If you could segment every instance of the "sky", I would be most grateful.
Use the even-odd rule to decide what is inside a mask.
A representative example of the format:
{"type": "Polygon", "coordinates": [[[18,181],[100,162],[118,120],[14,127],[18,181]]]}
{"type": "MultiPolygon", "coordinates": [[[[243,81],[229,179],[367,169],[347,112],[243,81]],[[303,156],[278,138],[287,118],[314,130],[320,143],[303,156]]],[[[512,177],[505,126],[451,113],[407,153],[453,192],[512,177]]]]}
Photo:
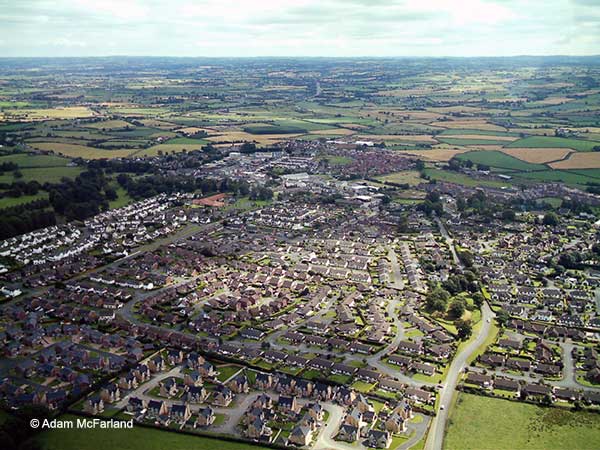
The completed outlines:
{"type": "Polygon", "coordinates": [[[112,55],[229,57],[234,56],[494,56],[527,55],[585,55],[600,54],[600,0],[203,0],[0,0],[0,56],[108,56],[112,55]]]}

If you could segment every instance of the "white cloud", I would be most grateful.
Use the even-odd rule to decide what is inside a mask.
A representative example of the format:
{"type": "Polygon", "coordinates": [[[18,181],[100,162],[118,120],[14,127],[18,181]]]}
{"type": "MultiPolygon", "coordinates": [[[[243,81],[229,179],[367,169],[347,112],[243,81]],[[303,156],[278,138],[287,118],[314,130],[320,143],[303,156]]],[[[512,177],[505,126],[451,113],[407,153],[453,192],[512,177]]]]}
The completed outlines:
{"type": "Polygon", "coordinates": [[[0,0],[0,36],[15,55],[51,54],[59,44],[68,53],[75,55],[131,54],[158,55],[219,56],[316,55],[349,56],[354,55],[403,56],[481,55],[559,53],[597,53],[600,46],[600,31],[597,25],[600,8],[593,0],[547,0],[542,3],[526,0],[169,0],[0,0]],[[570,37],[562,43],[557,43],[557,35],[570,37]]]}

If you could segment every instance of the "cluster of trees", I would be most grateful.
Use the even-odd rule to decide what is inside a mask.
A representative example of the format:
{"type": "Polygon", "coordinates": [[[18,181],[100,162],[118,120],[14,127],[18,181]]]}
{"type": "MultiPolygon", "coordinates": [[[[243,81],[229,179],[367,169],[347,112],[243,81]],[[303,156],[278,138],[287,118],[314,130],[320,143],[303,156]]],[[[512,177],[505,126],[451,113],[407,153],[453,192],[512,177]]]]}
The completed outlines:
{"type": "MultiPolygon", "coordinates": [[[[55,211],[59,214],[64,216],[68,220],[83,220],[96,214],[104,210],[108,209],[108,199],[104,190],[109,188],[109,181],[106,179],[102,170],[91,169],[83,172],[74,179],[63,178],[61,183],[49,186],[49,200],[55,211]]],[[[116,196],[115,192],[112,197],[116,196]]]]}
{"type": "Polygon", "coordinates": [[[440,193],[432,191],[427,194],[425,201],[418,205],[417,208],[418,210],[423,212],[428,215],[435,213],[440,217],[443,213],[443,205],[440,198],[440,193]]]}
{"type": "Polygon", "coordinates": [[[151,173],[157,171],[157,168],[153,165],[146,161],[142,161],[129,159],[117,160],[101,159],[99,160],[92,160],[87,163],[88,168],[94,170],[98,170],[102,169],[106,174],[115,173],[133,173],[138,174],[151,173]]]}
{"type": "Polygon", "coordinates": [[[9,161],[8,162],[4,162],[0,163],[0,174],[6,172],[18,170],[19,168],[18,164],[17,164],[13,162],[9,161]]]}
{"type": "Polygon", "coordinates": [[[3,209],[0,215],[0,239],[7,239],[14,236],[30,232],[34,230],[56,224],[56,218],[54,213],[50,208],[50,204],[48,200],[43,199],[12,207],[3,209]]]}
{"type": "Polygon", "coordinates": [[[463,292],[467,292],[475,294],[479,292],[478,288],[477,277],[471,270],[466,270],[462,273],[454,273],[449,275],[448,279],[441,284],[442,288],[447,291],[452,295],[456,295],[463,292]]]}
{"type": "MultiPolygon", "coordinates": [[[[456,171],[460,171],[461,169],[466,168],[471,169],[474,165],[473,161],[466,159],[461,159],[454,157],[448,161],[448,165],[445,168],[448,170],[456,171]]],[[[481,171],[490,171],[490,166],[485,164],[480,163],[476,165],[477,169],[481,171]]]]}
{"type": "Polygon", "coordinates": [[[467,297],[458,294],[468,292],[473,301],[473,305],[478,308],[482,305],[485,299],[479,290],[476,275],[471,271],[468,270],[463,273],[459,273],[451,274],[448,279],[438,286],[432,288],[425,301],[426,308],[429,312],[445,314],[454,321],[459,339],[468,339],[472,333],[472,324],[470,320],[463,320],[462,317],[467,309],[472,309],[467,302],[467,297]]]}
{"type": "Polygon", "coordinates": [[[20,197],[24,195],[36,195],[39,191],[41,189],[41,185],[37,181],[33,180],[34,181],[24,182],[20,181],[8,184],[9,183],[0,183],[0,187],[4,192],[3,196],[10,197],[20,197]]]}
{"type": "Polygon", "coordinates": [[[162,193],[185,192],[191,192],[200,191],[205,194],[220,192],[232,192],[239,195],[248,196],[254,200],[266,200],[273,198],[273,193],[271,189],[261,186],[257,187],[251,186],[246,181],[235,181],[227,179],[218,180],[214,179],[203,179],[186,176],[174,176],[152,175],[134,179],[123,173],[117,176],[117,181],[128,193],[133,198],[137,200],[150,197],[162,193]]]}

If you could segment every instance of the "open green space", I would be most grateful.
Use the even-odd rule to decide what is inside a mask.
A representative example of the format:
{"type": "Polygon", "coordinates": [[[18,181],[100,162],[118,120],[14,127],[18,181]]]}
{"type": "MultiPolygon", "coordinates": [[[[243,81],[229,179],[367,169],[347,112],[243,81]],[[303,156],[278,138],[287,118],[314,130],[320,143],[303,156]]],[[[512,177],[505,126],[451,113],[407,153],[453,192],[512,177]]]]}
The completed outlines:
{"type": "Polygon", "coordinates": [[[457,155],[456,159],[465,160],[469,160],[476,164],[482,164],[498,168],[523,171],[534,171],[547,169],[545,165],[528,163],[506,154],[498,151],[475,151],[457,155]]]}
{"type": "Polygon", "coordinates": [[[22,181],[26,182],[35,180],[42,184],[46,182],[55,183],[60,182],[61,178],[65,177],[70,178],[75,178],[84,170],[80,167],[38,167],[34,168],[22,169],[19,170],[23,177],[15,177],[14,172],[6,172],[0,176],[0,183],[12,183],[18,181],[22,181]]]}
{"type": "MultiPolygon", "coordinates": [[[[130,429],[103,429],[99,428],[85,429],[74,429],[57,429],[43,432],[36,436],[35,440],[43,450],[163,450],[212,450],[216,449],[231,450],[257,450],[265,447],[226,441],[204,437],[187,435],[147,428],[137,427],[130,429]]],[[[60,416],[60,420],[76,420],[78,416],[70,415],[60,416]]]]}
{"type": "Polygon", "coordinates": [[[426,168],[424,172],[426,176],[433,180],[444,181],[469,186],[479,186],[502,187],[509,186],[509,183],[494,180],[480,179],[476,179],[461,173],[438,169],[426,168]]]}
{"type": "Polygon", "coordinates": [[[52,155],[31,154],[25,153],[20,153],[18,154],[8,155],[0,157],[0,164],[8,162],[12,162],[16,164],[21,168],[59,167],[65,167],[71,161],[70,159],[52,155]]]}
{"type": "Polygon", "coordinates": [[[448,450],[491,449],[499,450],[518,449],[522,450],[537,449],[551,450],[556,449],[569,449],[590,450],[600,448],[600,414],[585,412],[577,412],[556,408],[546,408],[529,404],[487,397],[461,393],[451,414],[448,428],[443,447],[448,450]]]}
{"type": "Polygon", "coordinates": [[[591,151],[595,146],[600,146],[600,142],[578,139],[543,136],[533,136],[515,141],[506,146],[507,147],[519,148],[523,147],[538,148],[570,148],[579,151],[591,151]]]}

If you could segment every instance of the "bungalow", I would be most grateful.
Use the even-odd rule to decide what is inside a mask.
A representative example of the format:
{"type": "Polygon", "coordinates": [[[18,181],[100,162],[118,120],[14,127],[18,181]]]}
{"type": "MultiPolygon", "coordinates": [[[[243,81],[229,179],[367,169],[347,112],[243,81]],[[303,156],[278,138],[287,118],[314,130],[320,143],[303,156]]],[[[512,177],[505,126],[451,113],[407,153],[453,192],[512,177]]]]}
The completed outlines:
{"type": "Polygon", "coordinates": [[[333,374],[346,375],[351,375],[358,370],[354,367],[341,363],[334,363],[332,367],[331,366],[331,371],[333,374]]]}
{"type": "Polygon", "coordinates": [[[511,339],[500,339],[498,342],[498,346],[500,347],[509,349],[514,350],[519,350],[522,348],[522,344],[520,341],[511,339]]]}
{"type": "Polygon", "coordinates": [[[494,388],[514,392],[518,395],[520,392],[520,386],[519,381],[505,378],[497,377],[494,381],[494,388]]]}
{"type": "Polygon", "coordinates": [[[240,331],[240,335],[242,338],[256,340],[262,340],[266,335],[266,333],[260,330],[253,328],[246,328],[240,331]]]}
{"type": "Polygon", "coordinates": [[[600,392],[596,391],[585,391],[583,395],[583,399],[587,404],[591,404],[600,405],[600,392]]]}
{"type": "Polygon", "coordinates": [[[379,383],[379,388],[391,392],[402,392],[405,386],[404,384],[398,381],[393,380],[389,379],[385,378],[387,379],[382,379],[379,383]]]}
{"type": "Polygon", "coordinates": [[[535,372],[545,375],[547,375],[556,377],[556,376],[560,375],[561,371],[561,367],[557,365],[553,364],[550,364],[538,363],[535,369],[535,372]]]}
{"type": "Polygon", "coordinates": [[[433,376],[436,372],[436,367],[432,365],[429,364],[417,362],[413,364],[411,368],[416,372],[421,373],[428,376],[433,376]]]}
{"type": "Polygon", "coordinates": [[[388,358],[388,362],[402,367],[410,368],[411,364],[412,364],[412,360],[410,357],[399,355],[392,355],[388,358]]]}
{"type": "Polygon", "coordinates": [[[446,344],[439,345],[435,344],[433,345],[432,345],[427,349],[427,353],[432,355],[437,359],[445,359],[449,357],[452,349],[452,347],[446,344]]]}
{"type": "Polygon", "coordinates": [[[495,368],[504,365],[504,356],[499,354],[491,353],[485,353],[479,357],[479,362],[484,365],[495,368]]]}
{"type": "Polygon", "coordinates": [[[423,348],[421,343],[419,342],[407,341],[401,341],[398,345],[397,350],[400,351],[408,353],[413,354],[419,355],[423,353],[423,348]]]}
{"type": "Polygon", "coordinates": [[[567,401],[576,401],[580,400],[582,396],[581,392],[573,389],[563,388],[554,388],[554,398],[567,401]]]}
{"type": "Polygon", "coordinates": [[[318,357],[317,357],[309,361],[308,366],[310,368],[320,370],[330,370],[334,363],[333,361],[318,357]]]}
{"type": "Polygon", "coordinates": [[[527,360],[518,359],[514,358],[508,358],[506,361],[506,367],[510,369],[521,371],[525,372],[530,370],[531,366],[531,362],[527,360]]]}
{"type": "Polygon", "coordinates": [[[301,356],[293,355],[289,355],[287,358],[286,363],[291,366],[300,367],[306,367],[310,360],[306,358],[301,356]]]}
{"type": "Polygon", "coordinates": [[[550,396],[552,393],[552,388],[549,386],[538,384],[527,383],[522,390],[526,395],[531,396],[537,397],[550,396]]]}
{"type": "Polygon", "coordinates": [[[370,354],[372,351],[372,347],[369,345],[363,344],[359,342],[354,342],[349,346],[349,350],[353,353],[355,353],[370,354]]]}
{"type": "Polygon", "coordinates": [[[433,393],[420,389],[410,387],[412,388],[407,388],[405,393],[406,397],[419,403],[423,403],[428,404],[432,402],[435,397],[433,393]]]}
{"type": "Polygon", "coordinates": [[[492,387],[493,383],[492,377],[485,375],[477,373],[470,372],[467,376],[466,381],[467,383],[472,384],[488,389],[492,387]]]}
{"type": "Polygon", "coordinates": [[[364,368],[360,368],[356,373],[356,377],[364,381],[371,382],[369,383],[374,383],[378,381],[382,378],[382,374],[381,373],[377,371],[364,368]]]}

